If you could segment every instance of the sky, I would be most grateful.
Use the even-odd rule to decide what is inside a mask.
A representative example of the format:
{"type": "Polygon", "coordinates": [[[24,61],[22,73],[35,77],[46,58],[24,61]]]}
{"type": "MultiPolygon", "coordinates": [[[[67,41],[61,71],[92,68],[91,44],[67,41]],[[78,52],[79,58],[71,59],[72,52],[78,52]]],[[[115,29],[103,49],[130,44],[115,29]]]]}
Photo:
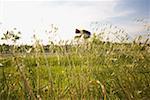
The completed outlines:
{"type": "MultiPolygon", "coordinates": [[[[72,40],[75,35],[75,30],[76,28],[81,29],[85,29],[91,31],[92,33],[96,32],[91,28],[91,23],[94,22],[98,22],[102,24],[111,24],[120,28],[125,29],[126,32],[133,38],[138,35],[147,33],[150,31],[145,31],[145,28],[144,28],[142,23],[138,23],[134,20],[137,19],[144,19],[145,24],[146,23],[150,23],[150,1],[148,0],[42,0],[31,0],[0,0],[0,36],[1,38],[2,34],[8,30],[12,30],[13,28],[17,28],[18,31],[21,31],[22,35],[21,40],[18,42],[21,44],[31,44],[33,39],[33,35],[36,34],[39,39],[44,43],[48,43],[48,37],[50,37],[50,39],[54,41],[65,40],[72,40]],[[54,27],[58,27],[58,31],[54,34],[46,32],[46,30],[50,31],[52,28],[52,23],[54,27]]],[[[0,40],[0,43],[3,43],[5,41],[0,40]]]]}

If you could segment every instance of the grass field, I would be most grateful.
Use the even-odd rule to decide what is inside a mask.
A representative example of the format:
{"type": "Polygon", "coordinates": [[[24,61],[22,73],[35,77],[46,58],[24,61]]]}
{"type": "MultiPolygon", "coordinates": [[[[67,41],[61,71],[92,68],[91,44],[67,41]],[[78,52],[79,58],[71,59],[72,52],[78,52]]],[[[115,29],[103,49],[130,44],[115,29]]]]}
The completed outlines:
{"type": "Polygon", "coordinates": [[[1,54],[0,63],[0,99],[3,100],[148,100],[150,97],[150,48],[148,45],[144,44],[141,45],[136,43],[115,43],[97,41],[87,42],[77,45],[72,45],[67,48],[66,46],[58,46],[49,47],[49,52],[53,53],[46,54],[43,46],[37,43],[36,46],[30,48],[33,48],[32,53],[28,52],[29,53],[17,53],[16,47],[12,49],[12,53],[6,56],[3,54],[1,54]]]}

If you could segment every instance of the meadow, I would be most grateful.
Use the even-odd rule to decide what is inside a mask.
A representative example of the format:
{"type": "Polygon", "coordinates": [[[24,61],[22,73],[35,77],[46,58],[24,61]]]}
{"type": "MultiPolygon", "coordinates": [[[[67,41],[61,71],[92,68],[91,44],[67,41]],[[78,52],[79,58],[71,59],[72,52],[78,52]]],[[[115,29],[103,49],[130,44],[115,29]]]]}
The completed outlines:
{"type": "MultiPolygon", "coordinates": [[[[74,44],[56,45],[52,44],[45,46],[36,41],[34,46],[8,46],[7,50],[4,46],[1,46],[0,67],[0,99],[3,100],[148,100],[150,97],[150,47],[147,43],[148,40],[143,43],[138,43],[134,42],[130,43],[117,43],[105,42],[95,37],[89,42],[85,40],[82,44],[74,44]],[[5,51],[9,51],[9,53],[5,51]]],[[[14,39],[19,39],[14,36],[14,39]]]]}

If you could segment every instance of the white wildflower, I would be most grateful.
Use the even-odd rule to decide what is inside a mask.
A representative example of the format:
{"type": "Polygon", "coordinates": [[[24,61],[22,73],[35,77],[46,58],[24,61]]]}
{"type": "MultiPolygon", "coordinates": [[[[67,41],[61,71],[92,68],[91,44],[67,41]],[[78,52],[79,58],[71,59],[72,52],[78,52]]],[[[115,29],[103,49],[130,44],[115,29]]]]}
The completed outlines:
{"type": "Polygon", "coordinates": [[[0,67],[3,67],[3,65],[4,64],[0,63],[0,67]]]}

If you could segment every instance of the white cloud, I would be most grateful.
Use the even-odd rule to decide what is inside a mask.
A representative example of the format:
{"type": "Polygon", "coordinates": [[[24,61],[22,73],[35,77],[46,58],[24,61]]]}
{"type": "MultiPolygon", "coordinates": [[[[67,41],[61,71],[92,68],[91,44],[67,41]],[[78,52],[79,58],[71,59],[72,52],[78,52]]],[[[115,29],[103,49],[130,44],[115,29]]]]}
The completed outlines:
{"type": "Polygon", "coordinates": [[[7,1],[120,1],[118,0],[4,0],[7,1]]]}
{"type": "MultiPolygon", "coordinates": [[[[88,24],[86,23],[90,23],[92,21],[98,21],[105,20],[108,18],[120,16],[125,16],[132,12],[129,11],[118,13],[114,11],[114,7],[116,6],[117,2],[117,0],[105,0],[107,1],[101,0],[96,0],[92,2],[92,0],[87,0],[91,2],[83,1],[81,2],[77,0],[79,2],[72,1],[74,2],[65,3],[61,5],[58,3],[52,6],[47,4],[47,6],[42,4],[46,2],[34,2],[28,1],[16,2],[18,1],[10,2],[6,1],[2,3],[2,11],[3,11],[1,19],[0,17],[0,21],[2,21],[3,25],[3,27],[8,28],[16,27],[22,31],[23,33],[23,39],[22,41],[26,42],[30,40],[33,34],[33,30],[36,30],[37,32],[44,41],[45,37],[44,33],[43,33],[47,26],[53,23],[58,25],[60,29],[59,28],[60,32],[59,37],[63,39],[68,39],[72,38],[74,33],[74,29],[79,27],[80,28],[82,27],[89,28],[88,24]]],[[[54,2],[50,2],[48,3],[52,3],[54,2]]]]}

